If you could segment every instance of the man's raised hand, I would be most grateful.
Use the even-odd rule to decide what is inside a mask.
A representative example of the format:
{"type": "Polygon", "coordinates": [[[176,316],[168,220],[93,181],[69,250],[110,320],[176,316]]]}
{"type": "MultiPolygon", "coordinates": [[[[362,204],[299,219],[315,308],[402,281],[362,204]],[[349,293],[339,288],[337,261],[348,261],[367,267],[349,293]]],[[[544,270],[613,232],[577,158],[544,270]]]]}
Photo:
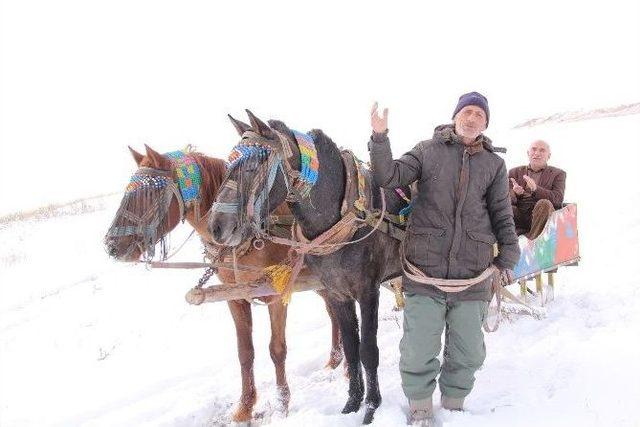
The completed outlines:
{"type": "Polygon", "coordinates": [[[371,112],[371,123],[372,129],[374,133],[383,133],[387,131],[388,127],[388,108],[384,108],[382,118],[378,113],[378,104],[379,103],[375,102],[372,107],[371,112]]]}

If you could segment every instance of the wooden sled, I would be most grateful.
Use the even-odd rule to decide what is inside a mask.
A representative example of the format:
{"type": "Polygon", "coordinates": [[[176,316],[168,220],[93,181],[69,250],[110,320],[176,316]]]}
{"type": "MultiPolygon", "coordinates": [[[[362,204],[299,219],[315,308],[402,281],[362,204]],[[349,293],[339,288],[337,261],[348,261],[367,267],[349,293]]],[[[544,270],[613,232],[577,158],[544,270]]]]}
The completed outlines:
{"type": "Polygon", "coordinates": [[[554,274],[560,266],[577,266],[580,259],[577,220],[577,205],[572,203],[566,205],[561,209],[554,212],[547,222],[541,234],[535,240],[530,240],[523,236],[518,237],[521,254],[520,258],[514,269],[514,277],[520,286],[520,296],[525,302],[530,295],[536,295],[540,300],[540,305],[544,306],[549,302],[553,300],[555,287],[554,274]],[[531,290],[527,285],[528,280],[535,280],[535,291],[531,290]],[[543,273],[547,274],[547,285],[543,284],[543,273]]]}

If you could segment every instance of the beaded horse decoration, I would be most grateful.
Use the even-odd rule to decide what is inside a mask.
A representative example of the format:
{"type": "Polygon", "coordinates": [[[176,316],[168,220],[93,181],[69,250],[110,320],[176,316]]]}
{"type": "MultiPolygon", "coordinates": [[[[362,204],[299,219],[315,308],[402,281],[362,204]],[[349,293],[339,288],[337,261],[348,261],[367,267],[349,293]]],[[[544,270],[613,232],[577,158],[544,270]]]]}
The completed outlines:
{"type": "Polygon", "coordinates": [[[319,163],[316,148],[312,137],[308,134],[292,130],[294,136],[299,147],[301,168],[298,180],[299,192],[302,197],[309,197],[311,190],[317,181],[318,177],[319,163]]]}
{"type": "Polygon", "coordinates": [[[199,167],[193,157],[189,155],[191,148],[187,147],[186,149],[167,153],[163,155],[170,159],[173,171],[175,176],[181,193],[185,211],[190,208],[195,208],[196,216],[199,214],[200,194],[200,189],[202,182],[202,175],[199,167]]]}
{"type": "Polygon", "coordinates": [[[184,221],[185,210],[194,206],[197,218],[199,214],[200,193],[202,178],[199,166],[189,154],[192,150],[188,147],[184,150],[167,153],[162,155],[171,161],[171,171],[157,169],[149,167],[140,167],[132,176],[125,190],[123,198],[114,220],[107,233],[106,237],[119,237],[130,236],[134,238],[130,251],[137,245],[147,262],[154,257],[156,243],[160,243],[161,258],[165,259],[167,255],[166,230],[166,219],[171,202],[175,196],[179,206],[180,216],[180,221],[184,221]]]}

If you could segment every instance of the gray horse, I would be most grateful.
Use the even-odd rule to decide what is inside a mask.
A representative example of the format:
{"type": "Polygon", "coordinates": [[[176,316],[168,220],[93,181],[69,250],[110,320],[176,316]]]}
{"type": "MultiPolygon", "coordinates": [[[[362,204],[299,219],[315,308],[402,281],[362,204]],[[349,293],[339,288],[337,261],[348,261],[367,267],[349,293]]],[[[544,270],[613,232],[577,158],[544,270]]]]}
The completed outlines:
{"type": "MultiPolygon", "coordinates": [[[[230,157],[231,166],[209,217],[209,231],[217,241],[232,246],[263,230],[265,221],[272,209],[287,201],[304,237],[310,241],[321,235],[342,219],[341,209],[346,188],[346,170],[339,148],[320,130],[313,130],[305,136],[312,138],[317,154],[317,179],[304,195],[294,189],[294,182],[303,173],[309,174],[309,170],[300,170],[303,157],[295,133],[282,122],[273,120],[267,125],[248,111],[251,127],[232,118],[235,127],[247,130],[236,151],[236,158],[230,157]],[[239,150],[246,157],[237,158],[239,150]],[[281,155],[289,150],[290,157],[281,155]]],[[[357,412],[365,397],[366,411],[363,423],[370,424],[381,401],[377,372],[380,357],[377,342],[379,291],[380,283],[401,275],[400,242],[387,234],[377,230],[363,240],[358,241],[372,231],[370,224],[359,228],[351,238],[352,244],[343,245],[329,255],[305,255],[305,262],[308,268],[319,277],[328,291],[329,304],[338,319],[349,376],[348,399],[341,413],[357,412]],[[361,329],[359,334],[355,300],[360,306],[361,329]],[[361,364],[366,374],[366,399],[361,364]]],[[[392,190],[384,192],[387,213],[396,213],[407,204],[400,195],[392,190]]],[[[373,197],[373,207],[380,208],[382,204],[381,194],[368,172],[362,170],[373,197]]]]}

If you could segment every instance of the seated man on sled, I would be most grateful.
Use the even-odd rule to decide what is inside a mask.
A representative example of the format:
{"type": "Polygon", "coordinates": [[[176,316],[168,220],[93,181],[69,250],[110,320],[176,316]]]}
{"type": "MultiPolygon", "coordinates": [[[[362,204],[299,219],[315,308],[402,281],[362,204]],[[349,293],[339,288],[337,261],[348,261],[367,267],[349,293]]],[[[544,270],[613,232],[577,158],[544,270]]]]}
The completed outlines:
{"type": "Polygon", "coordinates": [[[549,144],[541,139],[532,142],[527,152],[530,164],[511,169],[508,174],[511,185],[510,195],[517,235],[525,234],[528,239],[533,240],[541,233],[548,219],[555,209],[561,209],[563,204],[566,175],[565,171],[547,164],[551,154],[549,144]]]}

